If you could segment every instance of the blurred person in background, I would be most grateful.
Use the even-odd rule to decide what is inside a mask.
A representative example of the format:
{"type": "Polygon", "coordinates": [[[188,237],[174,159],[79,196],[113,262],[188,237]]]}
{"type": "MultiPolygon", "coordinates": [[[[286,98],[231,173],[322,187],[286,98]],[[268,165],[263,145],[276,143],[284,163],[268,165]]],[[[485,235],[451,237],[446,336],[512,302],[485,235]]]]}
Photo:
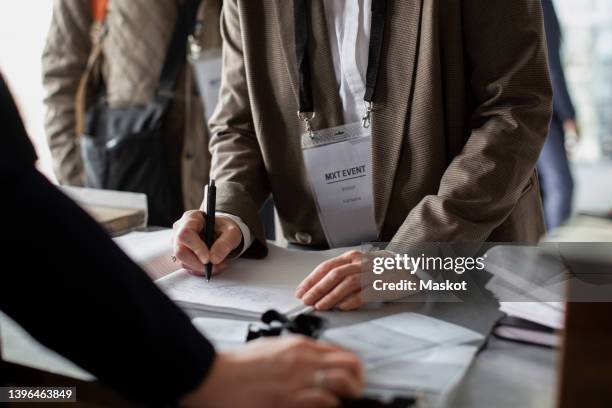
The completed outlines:
{"type": "Polygon", "coordinates": [[[560,225],[569,218],[572,208],[574,185],[566,151],[566,147],[570,149],[576,144],[578,135],[575,110],[568,89],[562,65],[560,54],[562,36],[560,24],[556,14],[552,0],[542,0],[547,41],[550,74],[553,87],[553,116],[550,126],[550,130],[538,162],[538,170],[541,177],[541,185],[546,222],[548,230],[560,225]]]}
{"type": "MultiPolygon", "coordinates": [[[[93,185],[85,180],[86,168],[80,146],[81,133],[77,130],[78,110],[77,93],[97,43],[101,44],[100,75],[105,88],[105,102],[109,108],[128,108],[148,103],[155,97],[167,52],[180,9],[187,0],[162,0],[158,1],[138,0],[55,0],[53,8],[53,16],[43,55],[43,79],[46,90],[46,132],[54,163],[54,170],[59,182],[66,185],[116,189],[124,189],[111,185],[93,185]]],[[[124,190],[148,193],[150,225],[169,226],[185,209],[198,208],[203,196],[203,187],[208,181],[210,158],[208,150],[208,134],[201,99],[197,93],[193,73],[182,54],[177,53],[181,64],[167,110],[162,119],[162,137],[159,169],[165,184],[163,198],[143,189],[124,190]]],[[[221,45],[219,29],[221,0],[202,0],[197,7],[197,20],[202,23],[196,39],[204,50],[220,49],[221,45]]],[[[133,178],[151,179],[152,175],[145,169],[125,164],[127,176],[119,184],[133,186],[138,184],[133,178]]],[[[121,160],[128,161],[133,154],[125,154],[121,160]]],[[[91,96],[87,102],[91,105],[91,96]]]]}

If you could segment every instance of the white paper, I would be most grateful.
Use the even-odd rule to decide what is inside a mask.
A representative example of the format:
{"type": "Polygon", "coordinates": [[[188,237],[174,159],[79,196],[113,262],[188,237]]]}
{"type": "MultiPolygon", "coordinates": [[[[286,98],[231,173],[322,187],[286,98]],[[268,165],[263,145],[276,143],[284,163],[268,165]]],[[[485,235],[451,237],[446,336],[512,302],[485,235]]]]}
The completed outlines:
{"type": "Polygon", "coordinates": [[[216,318],[209,318],[202,317],[191,320],[194,325],[214,346],[218,350],[224,351],[234,349],[245,344],[248,330],[250,322],[237,320],[216,318]]]}
{"type": "Polygon", "coordinates": [[[355,352],[363,359],[366,366],[378,366],[405,354],[421,352],[441,345],[458,344],[482,340],[483,336],[475,331],[440,320],[414,313],[400,313],[371,321],[328,330],[324,334],[324,339],[347,348],[355,352]]]}
{"type": "Polygon", "coordinates": [[[114,207],[121,208],[147,211],[147,203],[146,194],[139,193],[100,189],[68,186],[58,186],[62,191],[79,204],[86,205],[114,207]]]}
{"type": "Polygon", "coordinates": [[[167,277],[159,284],[169,297],[183,307],[220,312],[232,313],[240,315],[256,317],[270,309],[275,309],[282,313],[288,313],[302,304],[293,294],[294,287],[289,285],[263,286],[244,284],[228,283],[219,278],[207,282],[202,276],[195,276],[182,269],[167,277]]]}
{"type": "Polygon", "coordinates": [[[441,346],[430,349],[428,353],[397,358],[388,364],[370,369],[366,372],[368,390],[380,390],[385,389],[390,390],[421,391],[433,393],[443,393],[456,384],[462,377],[469,367],[477,351],[477,347],[468,345],[453,345],[449,346],[441,346]]]}
{"type": "Polygon", "coordinates": [[[468,343],[484,340],[484,336],[474,331],[451,323],[414,313],[401,313],[366,322],[324,331],[323,339],[351,350],[361,357],[364,363],[366,381],[368,390],[387,390],[443,392],[458,381],[468,367],[476,352],[477,347],[468,343]]]}
{"type": "Polygon", "coordinates": [[[213,276],[209,283],[202,276],[195,276],[184,270],[180,270],[156,281],[161,289],[173,300],[184,307],[210,311],[218,311],[245,316],[258,317],[262,313],[270,309],[289,314],[304,307],[303,303],[295,297],[295,290],[300,282],[317,266],[323,261],[342,253],[346,249],[325,251],[305,251],[281,248],[269,243],[269,254],[264,260],[257,260],[240,258],[235,260],[228,261],[228,267],[221,274],[213,276]]]}
{"type": "Polygon", "coordinates": [[[61,355],[41,344],[30,335],[27,331],[6,315],[0,312],[0,344],[2,351],[2,356],[5,361],[23,366],[30,367],[84,381],[94,381],[95,377],[61,355]]]}
{"type": "Polygon", "coordinates": [[[152,279],[157,279],[166,275],[179,269],[178,265],[172,261],[172,229],[165,229],[160,231],[148,232],[133,232],[113,239],[128,255],[133,260],[143,268],[152,279]]]}
{"type": "Polygon", "coordinates": [[[537,323],[542,325],[556,329],[563,329],[564,325],[564,320],[565,310],[563,303],[557,302],[500,302],[500,311],[512,316],[537,323]]]}

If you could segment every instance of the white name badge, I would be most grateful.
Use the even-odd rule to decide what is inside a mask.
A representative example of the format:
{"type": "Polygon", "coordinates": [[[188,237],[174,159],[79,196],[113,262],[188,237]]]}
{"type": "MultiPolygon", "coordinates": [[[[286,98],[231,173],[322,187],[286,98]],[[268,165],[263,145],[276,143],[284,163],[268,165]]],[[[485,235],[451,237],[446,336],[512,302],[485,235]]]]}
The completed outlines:
{"type": "Polygon", "coordinates": [[[308,133],[302,135],[302,150],[310,184],[315,197],[320,220],[329,245],[333,247],[352,246],[362,242],[375,241],[378,237],[374,214],[372,183],[372,145],[371,128],[364,128],[360,122],[350,124],[313,132],[312,136],[308,133]]]}
{"type": "Polygon", "coordinates": [[[221,82],[222,65],[221,54],[221,50],[216,49],[204,51],[200,53],[195,57],[189,58],[194,71],[198,88],[204,107],[204,114],[207,122],[217,106],[219,93],[221,82]]]}

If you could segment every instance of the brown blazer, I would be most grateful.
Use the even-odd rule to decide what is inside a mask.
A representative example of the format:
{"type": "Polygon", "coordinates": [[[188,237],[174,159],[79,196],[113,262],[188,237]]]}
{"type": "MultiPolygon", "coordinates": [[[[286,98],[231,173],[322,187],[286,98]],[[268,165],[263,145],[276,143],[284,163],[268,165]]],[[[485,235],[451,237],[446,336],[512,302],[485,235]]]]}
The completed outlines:
{"type": "MultiPolygon", "coordinates": [[[[92,32],[94,28],[92,19],[91,0],[54,0],[53,15],[42,59],[44,85],[46,90],[45,100],[47,107],[45,127],[58,181],[63,184],[84,185],[84,169],[75,128],[75,97],[79,82],[84,73],[92,46],[92,32]]],[[[148,102],[155,93],[181,0],[109,0],[106,22],[109,30],[103,41],[103,73],[109,105],[115,107],[148,102]]],[[[187,64],[179,80],[173,102],[169,110],[165,131],[168,144],[169,171],[173,184],[179,187],[185,209],[199,206],[203,196],[203,185],[207,183],[210,160],[208,149],[208,133],[200,97],[195,93],[191,70],[187,64]]],[[[220,0],[203,0],[201,10],[205,22],[200,39],[204,49],[220,48],[219,20],[220,0]]]]}
{"type": "MultiPolygon", "coordinates": [[[[406,242],[471,241],[536,241],[544,231],[538,184],[534,167],[546,135],[551,113],[551,88],[549,78],[540,0],[388,0],[388,15],[372,123],[375,214],[381,240],[406,242]]],[[[257,211],[272,192],[285,237],[291,242],[315,245],[326,242],[307,180],[300,147],[300,135],[305,128],[297,117],[297,70],[294,41],[292,0],[231,0],[225,2],[221,29],[224,40],[224,72],[219,106],[212,120],[211,152],[213,156],[211,174],[218,181],[217,209],[240,216],[256,235],[256,241],[249,251],[262,254],[265,243],[257,211]]],[[[310,1],[312,84],[317,115],[313,126],[318,129],[342,124],[341,109],[328,41],[324,10],[321,0],[310,1]]]]}

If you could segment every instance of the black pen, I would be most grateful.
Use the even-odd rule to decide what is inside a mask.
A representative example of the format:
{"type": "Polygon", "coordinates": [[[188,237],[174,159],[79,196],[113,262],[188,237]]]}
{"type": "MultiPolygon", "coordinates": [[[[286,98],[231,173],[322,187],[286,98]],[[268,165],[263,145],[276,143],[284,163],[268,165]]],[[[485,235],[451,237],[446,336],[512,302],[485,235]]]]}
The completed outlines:
{"type": "MultiPolygon", "coordinates": [[[[209,255],[215,239],[215,217],[216,195],[215,179],[211,179],[208,185],[205,187],[204,198],[206,205],[205,211],[206,213],[204,237],[204,240],[209,250],[209,255]]],[[[205,265],[204,270],[207,281],[210,281],[212,275],[213,265],[209,257],[209,262],[205,265]]]]}

